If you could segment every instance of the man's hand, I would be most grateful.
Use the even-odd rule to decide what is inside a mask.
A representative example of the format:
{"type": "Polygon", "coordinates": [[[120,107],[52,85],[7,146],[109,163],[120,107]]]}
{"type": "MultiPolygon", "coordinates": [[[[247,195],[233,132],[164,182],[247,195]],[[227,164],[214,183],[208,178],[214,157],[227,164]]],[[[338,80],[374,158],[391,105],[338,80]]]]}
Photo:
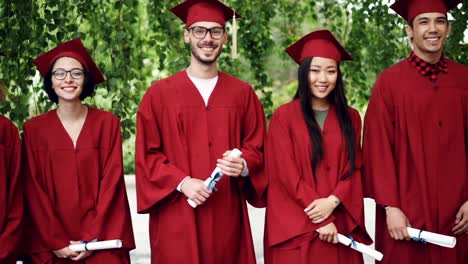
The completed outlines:
{"type": "Polygon", "coordinates": [[[386,217],[387,227],[390,235],[393,239],[398,240],[405,240],[403,239],[410,240],[411,238],[407,231],[407,227],[411,227],[410,223],[406,216],[399,208],[393,207],[388,207],[385,209],[386,213],[386,217]]]}
{"type": "Polygon", "coordinates": [[[315,224],[321,223],[322,222],[328,218],[332,213],[335,208],[340,204],[339,200],[335,195],[331,195],[327,198],[322,198],[314,200],[311,204],[305,208],[305,212],[311,221],[315,224]]]}
{"type": "Polygon", "coordinates": [[[238,157],[229,157],[229,155],[231,151],[229,150],[224,153],[222,159],[217,159],[217,167],[219,167],[224,175],[230,176],[237,177],[241,174],[244,168],[244,164],[242,158],[238,157]]]}
{"type": "Polygon", "coordinates": [[[208,190],[203,181],[198,179],[192,178],[188,178],[188,179],[184,181],[180,189],[183,194],[198,205],[200,205],[204,203],[209,197],[212,192],[212,191],[208,190]]]}
{"type": "Polygon", "coordinates": [[[327,225],[317,230],[319,233],[319,239],[327,242],[337,244],[338,242],[338,238],[337,234],[338,232],[336,227],[333,222],[332,222],[327,225]]]}
{"type": "Polygon", "coordinates": [[[78,256],[80,254],[77,252],[73,251],[67,246],[63,248],[58,250],[54,250],[53,253],[59,258],[73,258],[78,256]]]}
{"type": "MultiPolygon", "coordinates": [[[[77,256],[75,257],[70,258],[74,261],[79,261],[89,256],[94,252],[92,251],[82,251],[84,252],[79,252],[77,256]]],[[[75,244],[81,244],[81,242],[79,241],[70,241],[70,245],[75,244]]]]}
{"type": "Polygon", "coordinates": [[[468,201],[466,201],[460,208],[456,214],[455,225],[452,230],[452,233],[453,231],[455,235],[465,234],[463,233],[468,233],[468,201]]]}

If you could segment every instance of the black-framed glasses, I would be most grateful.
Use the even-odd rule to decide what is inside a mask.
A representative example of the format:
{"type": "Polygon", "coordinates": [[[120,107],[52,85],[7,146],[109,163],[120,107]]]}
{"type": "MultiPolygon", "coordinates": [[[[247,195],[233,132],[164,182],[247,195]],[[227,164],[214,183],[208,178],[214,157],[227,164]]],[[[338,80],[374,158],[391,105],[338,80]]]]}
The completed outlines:
{"type": "Polygon", "coordinates": [[[191,31],[193,36],[198,39],[204,39],[207,33],[209,32],[212,39],[220,39],[223,37],[225,30],[225,28],[221,27],[217,27],[207,28],[200,26],[195,26],[187,29],[189,31],[191,31]]]}
{"type": "Polygon", "coordinates": [[[84,77],[84,70],[77,68],[72,69],[67,71],[63,69],[59,68],[52,72],[52,75],[58,80],[62,80],[66,78],[68,72],[69,73],[70,73],[71,78],[77,80],[78,80],[84,77]]]}

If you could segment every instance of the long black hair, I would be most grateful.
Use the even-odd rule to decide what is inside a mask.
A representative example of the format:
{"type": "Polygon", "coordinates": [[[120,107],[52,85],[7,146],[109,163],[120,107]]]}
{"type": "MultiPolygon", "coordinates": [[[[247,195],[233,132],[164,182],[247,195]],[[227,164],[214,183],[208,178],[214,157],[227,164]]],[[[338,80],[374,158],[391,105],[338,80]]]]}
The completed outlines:
{"type": "MultiPolygon", "coordinates": [[[[298,70],[298,89],[293,99],[300,99],[300,100],[305,122],[308,129],[312,145],[312,159],[311,163],[314,177],[314,180],[317,181],[317,177],[315,173],[318,165],[323,158],[323,147],[321,131],[314,114],[312,107],[312,95],[309,83],[309,79],[310,67],[313,57],[309,57],[302,61],[298,70]]],[[[328,102],[334,105],[337,115],[341,130],[346,141],[348,156],[351,165],[349,171],[345,172],[345,174],[341,176],[341,180],[344,180],[350,177],[355,169],[355,152],[356,148],[355,139],[355,133],[350,116],[349,116],[347,100],[345,95],[344,86],[342,75],[340,70],[339,63],[337,63],[337,80],[335,88],[332,91],[327,97],[328,102]]]]}

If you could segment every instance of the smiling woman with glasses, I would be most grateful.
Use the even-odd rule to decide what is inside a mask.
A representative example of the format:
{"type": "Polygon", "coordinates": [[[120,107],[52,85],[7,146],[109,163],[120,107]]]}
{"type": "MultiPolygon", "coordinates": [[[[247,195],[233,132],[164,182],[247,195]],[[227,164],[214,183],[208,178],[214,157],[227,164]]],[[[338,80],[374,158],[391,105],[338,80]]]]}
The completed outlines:
{"type": "Polygon", "coordinates": [[[93,93],[95,85],[104,81],[104,77],[79,38],[74,39],[55,48],[38,57],[34,62],[44,79],[44,87],[50,99],[57,104],[57,108],[29,120],[24,124],[23,135],[25,167],[27,206],[32,223],[27,232],[32,263],[39,264],[51,263],[60,264],[76,263],[97,264],[130,264],[129,251],[135,247],[130,214],[126,193],[123,172],[121,131],[119,119],[111,113],[85,105],[82,101],[93,93]],[[122,249],[76,252],[69,248],[70,245],[95,240],[102,240],[122,239],[122,249]]]}
{"type": "Polygon", "coordinates": [[[193,36],[198,39],[204,39],[209,31],[211,38],[216,39],[221,39],[223,36],[225,32],[225,28],[221,27],[216,27],[208,28],[200,26],[196,26],[186,29],[189,31],[191,31],[193,36]]]}

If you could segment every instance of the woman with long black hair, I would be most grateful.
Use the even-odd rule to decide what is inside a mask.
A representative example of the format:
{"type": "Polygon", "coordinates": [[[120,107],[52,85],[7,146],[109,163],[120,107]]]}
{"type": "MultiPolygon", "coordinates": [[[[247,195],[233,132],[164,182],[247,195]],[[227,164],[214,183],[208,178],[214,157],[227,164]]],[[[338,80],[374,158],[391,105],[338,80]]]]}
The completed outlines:
{"type": "Polygon", "coordinates": [[[363,199],[360,170],[361,166],[360,139],[361,122],[359,114],[356,110],[348,106],[339,64],[342,60],[351,60],[351,56],[327,29],[308,34],[285,50],[299,65],[298,76],[298,90],[293,100],[277,109],[270,122],[266,147],[266,170],[269,180],[265,234],[265,263],[362,263],[362,256],[357,252],[338,244],[337,233],[351,235],[358,241],[365,243],[372,242],[364,228],[363,199]]]}

